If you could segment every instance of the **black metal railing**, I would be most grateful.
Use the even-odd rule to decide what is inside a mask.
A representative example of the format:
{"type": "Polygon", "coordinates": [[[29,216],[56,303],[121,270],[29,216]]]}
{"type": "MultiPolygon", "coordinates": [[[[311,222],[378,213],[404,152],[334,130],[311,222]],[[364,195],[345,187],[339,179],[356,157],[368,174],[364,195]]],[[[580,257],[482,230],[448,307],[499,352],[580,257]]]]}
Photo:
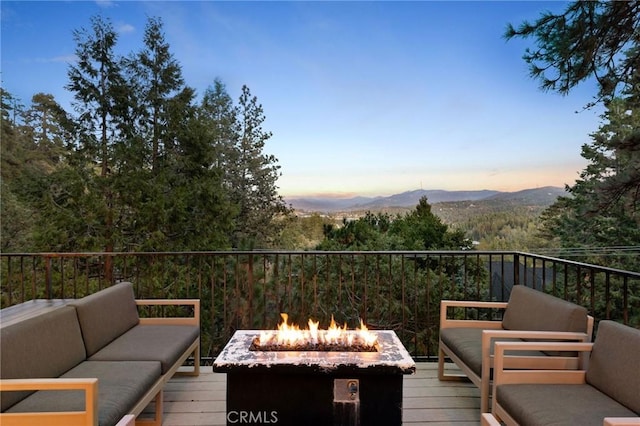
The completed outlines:
{"type": "MultiPolygon", "coordinates": [[[[216,356],[235,330],[273,328],[280,321],[280,312],[287,312],[294,322],[305,324],[309,316],[328,324],[332,314],[338,322],[355,327],[361,318],[372,328],[394,330],[415,359],[432,358],[437,352],[439,320],[439,303],[441,299],[507,301],[513,285],[526,285],[585,306],[597,320],[611,319],[640,328],[640,273],[613,269],[583,263],[513,251],[394,251],[390,252],[270,251],[233,251],[225,252],[82,253],[1,254],[1,308],[37,298],[79,298],[121,281],[132,281],[138,298],[201,298],[202,356],[205,361],[216,356]]],[[[485,317],[499,314],[468,309],[457,314],[463,317],[485,317]]]]}

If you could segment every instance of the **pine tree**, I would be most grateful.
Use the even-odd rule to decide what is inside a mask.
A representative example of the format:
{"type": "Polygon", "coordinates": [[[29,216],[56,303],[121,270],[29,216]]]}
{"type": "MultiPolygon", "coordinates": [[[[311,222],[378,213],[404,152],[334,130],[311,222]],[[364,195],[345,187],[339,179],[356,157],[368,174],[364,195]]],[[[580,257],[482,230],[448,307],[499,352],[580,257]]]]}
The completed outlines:
{"type": "Polygon", "coordinates": [[[29,177],[44,173],[38,169],[40,162],[32,162],[30,158],[33,145],[26,132],[20,129],[21,125],[15,125],[19,121],[12,119],[19,116],[20,111],[15,111],[20,101],[5,90],[0,88],[1,99],[0,106],[1,113],[0,128],[0,191],[1,195],[0,210],[0,251],[5,252],[29,252],[32,247],[32,232],[35,219],[40,212],[29,205],[30,194],[37,191],[33,190],[34,183],[29,177]]]}
{"type": "MultiPolygon", "coordinates": [[[[237,164],[239,151],[237,149],[239,131],[238,113],[237,109],[234,105],[231,97],[228,93],[225,85],[220,79],[216,78],[213,85],[207,88],[203,96],[200,109],[200,115],[202,119],[206,121],[209,129],[212,147],[216,154],[216,161],[215,166],[223,170],[229,170],[237,164]]],[[[224,176],[226,188],[232,188],[231,175],[230,173],[224,176]]]]}
{"type": "Polygon", "coordinates": [[[527,38],[531,37],[536,39],[536,47],[525,51],[523,58],[529,66],[531,76],[540,81],[542,89],[567,94],[577,85],[590,78],[595,78],[599,86],[599,92],[595,102],[608,100],[628,89],[640,67],[639,31],[640,27],[640,0],[630,0],[628,1],[575,1],[568,6],[564,13],[555,15],[548,12],[543,13],[540,18],[533,23],[525,21],[517,27],[509,24],[505,33],[507,40],[516,37],[527,38]]]}
{"type": "Polygon", "coordinates": [[[228,169],[231,194],[231,198],[238,207],[239,211],[233,236],[233,246],[237,248],[250,249],[257,247],[268,247],[273,237],[279,233],[279,224],[275,219],[279,216],[288,212],[283,199],[278,195],[276,183],[280,173],[275,156],[264,154],[265,143],[273,135],[261,128],[265,120],[262,105],[258,103],[257,97],[251,95],[249,88],[245,85],[239,98],[238,107],[238,113],[239,132],[237,138],[237,162],[228,169]]]}
{"type": "Polygon", "coordinates": [[[52,163],[56,163],[60,162],[65,154],[65,147],[66,141],[72,138],[69,132],[70,128],[70,121],[67,114],[57,102],[51,94],[37,93],[32,98],[32,104],[30,108],[24,112],[25,131],[29,132],[28,136],[33,142],[34,152],[40,153],[46,160],[52,163]]]}
{"type": "MultiPolygon", "coordinates": [[[[590,78],[596,78],[599,90],[588,107],[600,102],[606,107],[601,128],[591,135],[592,142],[583,146],[582,155],[589,163],[573,186],[567,188],[573,197],[562,197],[543,214],[544,235],[548,238],[557,236],[564,247],[639,245],[640,169],[640,122],[638,118],[640,103],[640,0],[625,1],[575,1],[561,14],[544,13],[535,23],[524,22],[517,28],[509,25],[505,34],[506,39],[517,37],[536,39],[536,48],[525,52],[524,59],[529,64],[531,76],[541,82],[541,89],[567,94],[577,85],[590,78]]],[[[614,263],[621,267],[632,268],[627,258],[618,259],[620,263],[609,258],[599,260],[606,264],[614,263]]]]}
{"type": "Polygon", "coordinates": [[[73,33],[77,46],[76,51],[77,63],[69,67],[68,76],[70,81],[66,88],[74,93],[75,107],[84,136],[80,142],[80,147],[88,156],[87,160],[94,161],[100,165],[100,176],[105,177],[109,174],[113,145],[119,140],[122,121],[129,103],[127,97],[131,92],[123,75],[121,58],[114,53],[117,40],[117,35],[110,21],[98,16],[91,17],[92,32],[83,28],[73,33]]]}
{"type": "Polygon", "coordinates": [[[171,195],[168,208],[168,228],[173,244],[181,244],[175,249],[205,250],[228,249],[233,222],[234,210],[227,191],[223,184],[223,172],[217,165],[217,152],[212,146],[209,123],[201,119],[198,108],[194,106],[184,109],[186,99],[177,101],[168,109],[174,123],[182,122],[176,129],[175,138],[177,142],[174,168],[168,179],[171,195]]]}
{"type": "Polygon", "coordinates": [[[146,250],[172,250],[172,242],[167,227],[177,225],[168,223],[171,200],[175,195],[170,186],[169,178],[175,171],[177,150],[176,127],[184,125],[181,118],[174,124],[169,109],[177,103],[183,102],[174,108],[182,109],[187,116],[193,99],[193,91],[185,86],[180,66],[173,56],[164,35],[162,21],[158,18],[148,18],[143,38],[143,48],[125,60],[125,71],[131,86],[132,118],[123,137],[120,156],[123,160],[114,176],[114,184],[120,196],[120,203],[124,206],[121,226],[127,233],[126,244],[129,249],[146,250]]]}
{"type": "Polygon", "coordinates": [[[159,163],[165,149],[169,148],[172,142],[168,136],[169,126],[167,113],[168,103],[178,94],[185,89],[181,68],[172,54],[163,34],[163,25],[160,18],[149,18],[145,29],[144,40],[144,48],[129,61],[129,69],[132,79],[137,82],[137,105],[139,116],[138,122],[140,126],[139,130],[146,139],[151,141],[151,156],[150,163],[153,170],[158,171],[159,163]]]}
{"type": "MultiPolygon", "coordinates": [[[[68,68],[69,84],[65,87],[74,94],[74,107],[77,114],[78,136],[73,158],[69,158],[69,167],[59,170],[51,176],[49,204],[43,207],[48,211],[48,223],[42,224],[44,231],[39,239],[44,244],[52,244],[51,249],[64,250],[76,250],[81,247],[86,250],[113,251],[120,240],[114,220],[119,216],[115,211],[116,200],[110,172],[115,163],[114,155],[129,113],[131,103],[128,98],[130,91],[122,72],[122,60],[115,52],[117,35],[110,21],[98,16],[91,18],[91,30],[81,28],[73,33],[78,61],[68,68]]],[[[111,266],[108,261],[105,267],[106,276],[110,280],[111,266]]]]}
{"type": "Polygon", "coordinates": [[[592,134],[592,143],[583,145],[582,156],[589,162],[574,185],[567,188],[571,196],[561,198],[542,214],[543,233],[546,238],[558,238],[562,246],[567,248],[620,247],[619,257],[611,256],[604,258],[591,257],[583,260],[595,263],[604,264],[627,270],[640,270],[640,264],[635,258],[624,255],[624,246],[640,246],[640,183],[637,178],[639,172],[640,158],[640,108],[629,99],[615,98],[607,106],[600,129],[592,134]]]}

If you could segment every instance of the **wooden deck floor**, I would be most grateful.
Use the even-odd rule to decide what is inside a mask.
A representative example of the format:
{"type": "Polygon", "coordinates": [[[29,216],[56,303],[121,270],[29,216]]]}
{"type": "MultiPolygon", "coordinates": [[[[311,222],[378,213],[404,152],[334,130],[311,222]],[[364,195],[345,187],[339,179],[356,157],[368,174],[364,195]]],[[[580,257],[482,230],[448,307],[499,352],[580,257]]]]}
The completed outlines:
{"type": "MultiPolygon", "coordinates": [[[[437,378],[437,363],[417,363],[417,370],[415,375],[404,376],[403,391],[403,424],[412,426],[427,425],[431,426],[446,425],[463,426],[480,424],[479,413],[479,390],[469,382],[440,382],[437,378]]],[[[200,377],[177,376],[166,385],[164,393],[164,426],[202,426],[225,425],[225,407],[226,375],[212,372],[211,367],[202,367],[200,377]]]]}

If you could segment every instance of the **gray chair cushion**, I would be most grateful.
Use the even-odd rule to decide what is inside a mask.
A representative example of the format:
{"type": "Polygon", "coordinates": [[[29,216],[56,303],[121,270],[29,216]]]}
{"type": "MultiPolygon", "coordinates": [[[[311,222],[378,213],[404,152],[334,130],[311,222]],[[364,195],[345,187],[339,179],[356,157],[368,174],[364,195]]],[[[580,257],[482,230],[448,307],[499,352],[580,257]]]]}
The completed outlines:
{"type": "Polygon", "coordinates": [[[75,301],[70,304],[76,307],[87,353],[89,357],[139,323],[139,319],[132,283],[120,283],[75,301]]]}
{"type": "MultiPolygon", "coordinates": [[[[482,333],[483,329],[475,328],[447,328],[440,330],[440,338],[450,349],[455,354],[473,371],[479,376],[481,376],[482,366],[482,333]]],[[[536,356],[542,356],[544,353],[537,351],[519,351],[517,355],[536,356]]],[[[492,341],[513,341],[517,342],[523,340],[516,338],[499,338],[492,341]]],[[[494,344],[490,348],[490,353],[494,354],[494,344]]]]}
{"type": "MultiPolygon", "coordinates": [[[[98,404],[98,414],[99,426],[113,426],[126,414],[131,410],[160,377],[160,366],[158,362],[97,362],[87,361],[82,363],[62,376],[64,378],[97,378],[99,399],[98,404]]],[[[10,408],[7,412],[79,411],[85,408],[84,391],[38,391],[10,408]]]]}
{"type": "Polygon", "coordinates": [[[597,334],[587,370],[586,381],[590,384],[640,415],[640,330],[636,329],[611,321],[600,321],[597,334]]]}
{"type": "Polygon", "coordinates": [[[581,385],[561,384],[515,384],[498,386],[496,396],[498,403],[521,425],[543,425],[547,426],[558,425],[602,426],[604,417],[636,417],[635,413],[588,384],[581,385]]]}
{"type": "Polygon", "coordinates": [[[100,361],[137,360],[150,360],[162,362],[162,374],[165,374],[168,370],[199,336],[200,332],[199,327],[183,325],[138,325],[125,333],[98,352],[91,356],[90,360],[100,361]]]}
{"type": "MultiPolygon", "coordinates": [[[[26,320],[4,327],[0,328],[0,375],[1,379],[24,378],[52,378],[57,377],[84,361],[86,356],[85,349],[75,309],[71,307],[66,306],[26,320]]],[[[0,399],[2,412],[32,392],[2,392],[0,399]]]]}
{"type": "Polygon", "coordinates": [[[502,325],[504,329],[521,330],[556,331],[587,332],[587,310],[583,307],[539,291],[520,285],[513,287],[503,318],[502,325]]]}

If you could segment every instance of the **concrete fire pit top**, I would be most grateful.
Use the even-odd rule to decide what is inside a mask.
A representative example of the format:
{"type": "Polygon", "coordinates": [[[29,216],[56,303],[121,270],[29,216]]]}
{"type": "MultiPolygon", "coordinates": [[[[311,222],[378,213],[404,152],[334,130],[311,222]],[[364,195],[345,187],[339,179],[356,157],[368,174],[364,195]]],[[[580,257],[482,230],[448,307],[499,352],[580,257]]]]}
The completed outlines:
{"type": "Polygon", "coordinates": [[[415,372],[415,363],[396,335],[394,331],[380,330],[371,330],[378,335],[379,352],[332,352],[310,351],[254,351],[248,350],[254,338],[259,335],[260,330],[240,330],[235,333],[215,361],[213,365],[213,372],[231,373],[238,371],[277,371],[292,373],[311,371],[321,373],[348,373],[357,371],[361,374],[377,374],[381,372],[401,374],[411,374],[415,372]]]}

